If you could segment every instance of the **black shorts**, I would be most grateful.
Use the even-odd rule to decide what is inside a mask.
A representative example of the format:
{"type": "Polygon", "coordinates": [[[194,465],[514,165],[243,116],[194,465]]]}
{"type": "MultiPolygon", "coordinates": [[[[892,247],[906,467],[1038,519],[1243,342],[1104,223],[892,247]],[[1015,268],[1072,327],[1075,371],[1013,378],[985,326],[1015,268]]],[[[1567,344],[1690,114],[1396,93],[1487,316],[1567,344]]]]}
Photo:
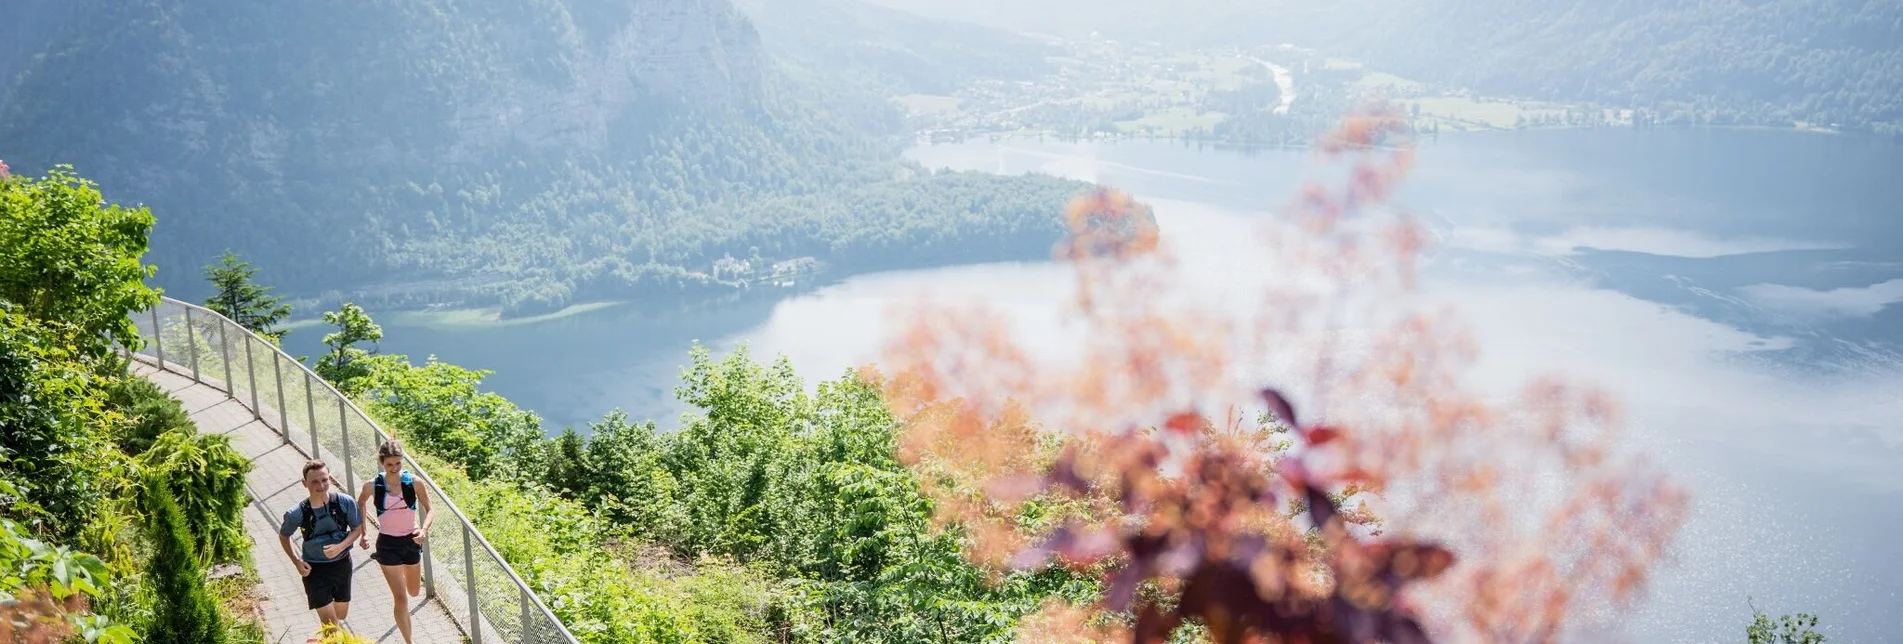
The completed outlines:
{"type": "Polygon", "coordinates": [[[335,602],[351,602],[351,583],[353,567],[350,557],[346,556],[334,562],[314,563],[306,562],[311,568],[310,574],[302,578],[310,609],[316,610],[335,602]]]}
{"type": "Polygon", "coordinates": [[[417,565],[421,560],[421,546],[413,540],[413,536],[394,536],[379,534],[376,543],[376,551],[373,558],[384,566],[417,565]]]}

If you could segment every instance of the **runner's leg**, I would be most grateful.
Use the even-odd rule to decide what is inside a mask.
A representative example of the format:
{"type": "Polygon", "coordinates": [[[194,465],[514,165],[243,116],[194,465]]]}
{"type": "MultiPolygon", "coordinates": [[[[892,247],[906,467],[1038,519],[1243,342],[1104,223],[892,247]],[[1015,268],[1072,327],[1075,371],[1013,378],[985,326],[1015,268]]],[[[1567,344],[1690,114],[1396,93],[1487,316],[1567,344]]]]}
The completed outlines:
{"type": "Polygon", "coordinates": [[[404,591],[404,574],[401,569],[406,566],[381,566],[382,572],[390,589],[393,599],[393,615],[398,629],[406,644],[412,643],[412,627],[408,604],[408,596],[404,591]]]}
{"type": "Polygon", "coordinates": [[[421,566],[419,563],[401,566],[408,590],[408,594],[413,597],[420,595],[422,591],[421,586],[421,566]]]}

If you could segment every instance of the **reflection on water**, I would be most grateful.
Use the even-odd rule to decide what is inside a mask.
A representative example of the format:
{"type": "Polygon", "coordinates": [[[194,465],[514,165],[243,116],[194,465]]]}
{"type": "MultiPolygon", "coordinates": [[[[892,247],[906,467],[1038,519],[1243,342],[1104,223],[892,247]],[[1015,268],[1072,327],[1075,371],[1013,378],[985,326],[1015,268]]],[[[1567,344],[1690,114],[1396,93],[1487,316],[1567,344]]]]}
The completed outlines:
{"type": "MultiPolygon", "coordinates": [[[[1511,133],[1449,137],[1424,148],[1401,200],[1434,229],[1433,295],[1458,305],[1483,342],[1477,380],[1504,387],[1531,373],[1556,369],[1609,389],[1625,402],[1633,444],[1653,454],[1696,491],[1694,514],[1628,635],[1635,641],[1703,642],[1734,639],[1749,616],[1747,595],[1767,610],[1819,612],[1833,641],[1882,641],[1903,624],[1903,556],[1894,545],[1903,521],[1903,304],[1903,156],[1896,146],[1784,132],[1626,130],[1511,133]]],[[[498,370],[491,386],[546,416],[552,427],[583,423],[617,406],[671,428],[680,409],[671,393],[690,342],[697,338],[722,350],[747,342],[757,355],[785,354],[809,378],[833,377],[874,357],[890,311],[926,293],[988,302],[1012,315],[1024,335],[1058,346],[1065,338],[1059,306],[1069,284],[1062,266],[1025,262],[858,276],[782,301],[737,301],[680,312],[632,305],[524,327],[442,330],[389,326],[384,349],[498,370]]],[[[1164,234],[1197,260],[1206,288],[1233,287],[1236,266],[1250,258],[1247,231],[1265,209],[1286,200],[1313,170],[1307,155],[1285,151],[1246,156],[1165,142],[1089,146],[1021,142],[928,147],[912,153],[926,164],[1006,172],[1042,171],[1114,183],[1156,203],[1164,234]]]]}

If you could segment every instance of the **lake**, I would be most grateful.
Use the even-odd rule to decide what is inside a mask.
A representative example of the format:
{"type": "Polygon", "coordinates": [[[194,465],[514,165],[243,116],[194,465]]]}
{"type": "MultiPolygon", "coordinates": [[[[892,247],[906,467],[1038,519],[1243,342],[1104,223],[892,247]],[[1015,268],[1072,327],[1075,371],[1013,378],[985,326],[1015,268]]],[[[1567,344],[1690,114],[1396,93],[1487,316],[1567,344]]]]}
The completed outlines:
{"type": "MultiPolygon", "coordinates": [[[[1637,641],[1701,642],[1738,640],[1753,602],[1770,612],[1817,612],[1831,641],[1882,641],[1903,626],[1903,358],[1903,148],[1892,144],[1786,131],[1609,129],[1467,133],[1424,143],[1399,202],[1420,215],[1433,232],[1434,292],[1459,306],[1481,340],[1480,378],[1505,382],[1534,371],[1555,369],[1616,393],[1627,409],[1628,435],[1696,493],[1692,515],[1627,631],[1637,641]]],[[[1033,338],[1061,341],[1054,321],[1069,280],[1062,265],[1031,261],[854,276],[782,299],[755,298],[666,311],[626,305],[523,326],[414,325],[383,314],[384,350],[496,370],[488,385],[546,418],[551,429],[583,424],[616,407],[672,428],[682,410],[671,394],[691,343],[698,339],[722,353],[744,342],[759,356],[786,355],[808,379],[835,377],[875,356],[892,309],[924,293],[985,300],[1009,312],[1033,338]]],[[[1010,141],[921,147],[909,154],[926,165],[1010,173],[1039,171],[1114,184],[1154,204],[1166,238],[1208,272],[1206,283],[1224,285],[1259,214],[1288,201],[1314,166],[1304,151],[1237,153],[1166,141],[1098,144],[1010,141]]],[[[290,337],[293,349],[314,354],[318,331],[308,328],[290,337]]]]}

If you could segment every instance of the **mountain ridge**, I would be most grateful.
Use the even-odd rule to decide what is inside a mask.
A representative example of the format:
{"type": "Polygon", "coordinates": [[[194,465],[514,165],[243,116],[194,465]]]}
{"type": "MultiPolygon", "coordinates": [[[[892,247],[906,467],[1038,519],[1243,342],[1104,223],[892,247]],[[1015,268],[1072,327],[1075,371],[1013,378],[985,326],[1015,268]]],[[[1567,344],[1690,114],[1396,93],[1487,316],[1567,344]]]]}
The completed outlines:
{"type": "MultiPolygon", "coordinates": [[[[1058,207],[1083,184],[1049,177],[941,180],[900,158],[896,109],[835,96],[792,79],[767,55],[750,20],[726,0],[473,0],[372,0],[357,10],[220,1],[128,0],[90,5],[23,68],[0,110],[0,154],[21,174],[65,162],[100,182],[109,199],[148,204],[160,218],[151,256],[167,289],[199,289],[197,269],[228,247],[254,260],[263,278],[296,295],[406,280],[501,276],[504,284],[426,296],[554,307],[579,298],[712,288],[706,265],[725,254],[762,253],[771,258],[810,256],[849,265],[864,248],[836,240],[992,239],[996,230],[1019,230],[1046,243],[1059,234],[1058,207]],[[966,227],[947,231],[934,217],[965,222],[966,227]]],[[[1013,244],[993,259],[1018,258],[1025,251],[1013,244]]]]}

